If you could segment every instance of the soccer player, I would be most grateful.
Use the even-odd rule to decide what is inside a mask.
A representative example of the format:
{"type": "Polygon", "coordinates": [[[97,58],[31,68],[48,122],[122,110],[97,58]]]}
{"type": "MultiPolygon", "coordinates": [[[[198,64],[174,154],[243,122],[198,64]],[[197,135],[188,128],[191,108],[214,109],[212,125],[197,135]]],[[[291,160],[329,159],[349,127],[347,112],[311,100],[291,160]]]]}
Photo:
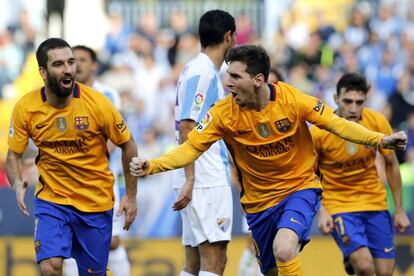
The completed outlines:
{"type": "Polygon", "coordinates": [[[133,176],[142,176],[183,167],[194,161],[216,141],[223,139],[232,155],[236,168],[236,176],[240,185],[241,204],[246,212],[248,224],[255,242],[262,272],[266,275],[276,275],[276,264],[279,275],[302,275],[298,251],[309,241],[309,234],[313,218],[319,210],[321,194],[321,185],[314,169],[316,156],[306,121],[333,132],[348,140],[369,145],[390,148],[403,148],[407,142],[407,137],[403,132],[387,135],[371,131],[357,124],[336,116],[332,109],[319,100],[302,92],[283,82],[272,84],[267,83],[270,64],[270,58],[262,47],[250,45],[245,45],[230,49],[226,55],[228,79],[226,85],[232,93],[214,105],[206,114],[198,126],[189,133],[187,141],[170,152],[156,159],[148,160],[133,158],[130,164],[130,170],[133,176]]]}
{"type": "MultiPolygon", "coordinates": [[[[394,224],[387,209],[386,191],[378,176],[375,162],[377,147],[359,145],[345,141],[326,131],[312,126],[311,132],[318,159],[319,169],[322,176],[322,185],[324,189],[321,209],[319,215],[319,230],[325,234],[331,233],[342,252],[345,260],[349,262],[357,275],[393,275],[395,254],[393,238],[393,224],[400,232],[404,232],[410,225],[409,219],[403,209],[401,179],[398,162],[394,151],[382,148],[378,149],[384,159],[384,169],[388,183],[391,189],[395,206],[394,224]]],[[[381,114],[365,107],[369,86],[364,77],[356,73],[345,73],[337,83],[337,93],[333,96],[338,107],[334,114],[359,124],[371,130],[388,134],[392,134],[392,129],[386,118],[381,114]]]]}
{"type": "MultiPolygon", "coordinates": [[[[173,185],[177,198],[173,206],[173,210],[181,210],[183,232],[182,237],[182,243],[185,248],[186,262],[179,276],[204,275],[222,275],[225,267],[227,245],[231,237],[233,219],[233,209],[227,153],[223,141],[217,141],[196,162],[175,173],[173,185]]],[[[224,89],[218,71],[223,63],[225,55],[229,48],[233,47],[235,42],[235,22],[233,17],[227,12],[220,10],[210,10],[201,16],[199,23],[199,35],[201,46],[201,53],[184,67],[178,81],[176,106],[175,111],[177,140],[181,144],[187,140],[187,135],[200,121],[211,105],[224,96],[224,89]]]]}
{"type": "Polygon", "coordinates": [[[22,155],[30,137],[40,151],[36,159],[39,172],[39,179],[35,192],[35,228],[34,245],[41,275],[61,275],[63,259],[73,257],[77,261],[80,275],[105,275],[110,247],[114,198],[113,186],[114,178],[109,168],[106,142],[108,138],[122,149],[122,160],[126,181],[126,194],[121,200],[117,216],[125,213],[124,229],[128,230],[137,213],[136,193],[137,189],[137,179],[129,174],[128,162],[137,154],[136,145],[121,115],[104,95],[85,85],[75,82],[76,66],[71,47],[64,40],[57,38],[50,38],[41,43],[36,53],[40,74],[45,84],[43,88],[32,91],[21,98],[16,104],[13,110],[9,133],[9,148],[6,161],[7,176],[16,194],[18,206],[25,215],[29,215],[24,199],[27,189],[27,183],[22,178],[20,170],[22,155]]]}
{"type": "MultiPolygon", "coordinates": [[[[121,100],[118,92],[95,79],[98,63],[97,56],[94,50],[89,47],[82,45],[72,47],[72,49],[76,64],[77,70],[75,80],[81,83],[89,86],[102,93],[108,97],[118,111],[121,107],[121,100]]],[[[109,255],[108,264],[111,271],[114,276],[130,276],[130,265],[126,251],[120,241],[120,235],[122,231],[123,221],[121,217],[114,215],[113,219],[111,245],[109,255]]],[[[110,169],[114,176],[114,193],[115,197],[114,210],[115,214],[118,210],[120,197],[119,199],[118,175],[120,172],[120,166],[121,162],[119,152],[120,149],[117,148],[108,140],[108,151],[110,154],[110,169]]],[[[74,259],[68,259],[64,261],[64,271],[67,276],[74,276],[78,275],[78,269],[74,259]]]]}

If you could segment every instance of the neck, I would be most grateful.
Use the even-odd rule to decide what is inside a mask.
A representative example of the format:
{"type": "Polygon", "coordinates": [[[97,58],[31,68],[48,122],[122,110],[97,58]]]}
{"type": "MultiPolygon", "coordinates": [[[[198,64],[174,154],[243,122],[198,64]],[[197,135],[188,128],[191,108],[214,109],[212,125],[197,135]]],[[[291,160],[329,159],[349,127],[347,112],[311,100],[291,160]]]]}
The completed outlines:
{"type": "Polygon", "coordinates": [[[59,109],[67,107],[70,103],[73,97],[73,93],[66,97],[58,97],[51,91],[49,87],[46,86],[45,88],[47,102],[52,106],[59,109]]]}
{"type": "Polygon", "coordinates": [[[203,48],[201,52],[205,54],[212,60],[216,70],[219,70],[222,64],[223,64],[225,53],[226,55],[226,50],[219,46],[208,46],[210,47],[203,48]]]}
{"type": "Polygon", "coordinates": [[[256,111],[260,111],[264,109],[269,103],[270,99],[270,89],[266,82],[256,90],[258,91],[255,91],[256,98],[255,99],[252,103],[247,105],[247,108],[252,109],[256,111]]]}
{"type": "Polygon", "coordinates": [[[90,87],[94,86],[93,85],[94,79],[92,76],[91,78],[89,78],[83,82],[80,82],[90,87]]]}

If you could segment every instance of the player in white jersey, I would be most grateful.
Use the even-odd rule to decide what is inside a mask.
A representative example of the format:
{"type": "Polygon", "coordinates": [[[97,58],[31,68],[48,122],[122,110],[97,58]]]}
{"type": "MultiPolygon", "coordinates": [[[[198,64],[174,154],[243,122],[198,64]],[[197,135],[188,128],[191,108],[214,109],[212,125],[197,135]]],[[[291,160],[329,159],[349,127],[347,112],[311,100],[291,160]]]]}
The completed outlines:
{"type": "MultiPolygon", "coordinates": [[[[114,276],[130,276],[130,265],[126,251],[120,242],[120,234],[121,234],[124,222],[124,217],[119,217],[115,215],[118,208],[120,199],[118,181],[118,176],[122,171],[120,166],[121,162],[120,150],[111,143],[108,143],[108,151],[110,154],[110,168],[114,176],[114,191],[115,199],[113,221],[112,231],[111,248],[109,255],[108,265],[111,271],[114,276]]],[[[96,80],[95,78],[97,67],[97,58],[96,54],[91,48],[81,45],[72,48],[77,67],[77,71],[75,79],[81,83],[85,84],[92,87],[96,90],[101,92],[108,97],[115,107],[119,110],[121,107],[121,101],[119,93],[115,90],[96,80]]],[[[75,259],[67,259],[64,266],[65,274],[67,276],[74,276],[78,275],[78,271],[75,259]]]]}
{"type": "MultiPolygon", "coordinates": [[[[232,222],[232,198],[227,153],[223,142],[219,141],[211,146],[195,163],[175,173],[173,186],[178,198],[173,206],[173,210],[181,210],[182,223],[183,227],[182,242],[185,247],[186,263],[179,276],[201,275],[222,275],[225,268],[227,244],[231,238],[232,222]]],[[[200,121],[211,106],[218,100],[224,96],[224,89],[220,79],[218,71],[223,63],[225,55],[228,49],[234,46],[235,38],[235,25],[234,18],[225,11],[217,10],[211,10],[202,15],[199,24],[199,34],[201,45],[201,53],[187,64],[182,71],[177,86],[177,93],[175,114],[177,138],[178,142],[182,143],[187,139],[187,135],[200,121]]]]}

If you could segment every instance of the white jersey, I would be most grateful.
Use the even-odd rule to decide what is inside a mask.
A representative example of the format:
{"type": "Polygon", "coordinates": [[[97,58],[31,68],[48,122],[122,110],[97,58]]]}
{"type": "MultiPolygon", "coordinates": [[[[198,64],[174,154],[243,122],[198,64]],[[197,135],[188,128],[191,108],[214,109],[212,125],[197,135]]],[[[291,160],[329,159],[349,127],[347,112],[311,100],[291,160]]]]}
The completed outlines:
{"type": "MultiPolygon", "coordinates": [[[[180,121],[190,119],[198,123],[203,117],[208,110],[215,102],[224,97],[225,93],[220,77],[211,60],[206,54],[200,53],[197,57],[190,61],[184,68],[181,73],[177,86],[177,93],[175,111],[175,126],[177,142],[179,141],[179,129],[180,121]]],[[[223,141],[220,140],[215,143],[195,161],[195,179],[194,188],[229,185],[229,167],[226,148],[223,141]]],[[[174,174],[174,188],[181,188],[185,181],[184,169],[179,169],[174,174]]]]}

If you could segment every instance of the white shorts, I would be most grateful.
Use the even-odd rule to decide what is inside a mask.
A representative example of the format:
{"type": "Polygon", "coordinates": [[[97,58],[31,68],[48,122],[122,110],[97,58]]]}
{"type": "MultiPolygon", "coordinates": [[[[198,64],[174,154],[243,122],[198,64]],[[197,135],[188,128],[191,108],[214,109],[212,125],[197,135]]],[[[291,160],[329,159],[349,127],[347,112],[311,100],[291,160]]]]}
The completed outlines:
{"type": "Polygon", "coordinates": [[[113,187],[114,191],[115,201],[113,211],[113,219],[112,232],[112,236],[120,236],[123,231],[123,228],[125,219],[125,215],[123,213],[119,218],[116,214],[116,213],[118,210],[121,198],[120,197],[119,192],[119,188],[117,182],[115,182],[113,187]]]}
{"type": "MultiPolygon", "coordinates": [[[[199,188],[194,188],[191,202],[181,212],[183,232],[182,233],[182,244],[185,246],[195,247],[206,241],[210,243],[221,241],[229,241],[231,237],[233,218],[233,208],[231,186],[217,186],[219,187],[199,188]]],[[[177,198],[181,192],[181,189],[174,189],[177,198]]]]}

